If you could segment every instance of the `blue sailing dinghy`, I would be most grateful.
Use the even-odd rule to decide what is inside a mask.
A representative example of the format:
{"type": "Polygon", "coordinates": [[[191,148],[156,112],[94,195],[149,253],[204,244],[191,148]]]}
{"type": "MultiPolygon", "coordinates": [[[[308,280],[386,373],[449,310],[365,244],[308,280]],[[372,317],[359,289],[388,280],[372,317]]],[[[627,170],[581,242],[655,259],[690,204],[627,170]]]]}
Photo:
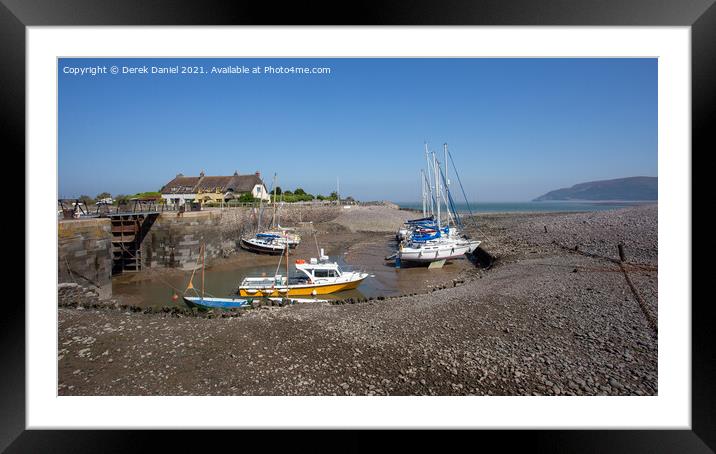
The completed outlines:
{"type": "Polygon", "coordinates": [[[197,296],[193,297],[184,295],[183,298],[186,304],[190,307],[194,307],[210,309],[218,308],[223,309],[228,309],[248,307],[250,303],[248,299],[238,298],[226,298],[204,297],[197,296]]]}

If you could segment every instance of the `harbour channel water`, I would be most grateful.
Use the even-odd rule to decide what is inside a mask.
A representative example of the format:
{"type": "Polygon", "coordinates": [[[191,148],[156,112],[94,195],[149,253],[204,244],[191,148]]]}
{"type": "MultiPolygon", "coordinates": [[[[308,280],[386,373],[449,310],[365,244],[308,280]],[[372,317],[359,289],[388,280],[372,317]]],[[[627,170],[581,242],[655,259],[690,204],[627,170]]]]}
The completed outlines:
{"type": "MultiPolygon", "coordinates": [[[[341,267],[347,266],[362,270],[371,274],[354,290],[349,290],[329,295],[317,295],[317,299],[332,299],[365,298],[427,292],[432,287],[449,282],[464,270],[475,267],[467,258],[450,261],[443,268],[429,270],[425,267],[412,267],[396,269],[392,261],[386,261],[385,257],[394,253],[396,245],[393,235],[350,234],[354,236],[332,244],[326,251],[331,260],[337,261],[341,267]]],[[[192,274],[192,269],[150,269],[135,273],[127,273],[114,277],[112,283],[113,295],[128,303],[144,307],[185,307],[180,296],[185,290],[192,274]],[[179,295],[177,299],[172,298],[175,294],[179,295]]],[[[283,256],[279,267],[279,256],[260,255],[241,250],[235,256],[216,265],[206,267],[204,274],[204,288],[207,296],[224,297],[235,297],[241,280],[247,276],[272,276],[276,274],[286,275],[286,262],[283,256]]],[[[289,258],[289,271],[295,273],[293,266],[296,259],[309,259],[317,256],[316,247],[311,247],[310,242],[304,241],[289,258]]],[[[201,292],[201,269],[198,268],[193,279],[193,286],[201,292]]]]}

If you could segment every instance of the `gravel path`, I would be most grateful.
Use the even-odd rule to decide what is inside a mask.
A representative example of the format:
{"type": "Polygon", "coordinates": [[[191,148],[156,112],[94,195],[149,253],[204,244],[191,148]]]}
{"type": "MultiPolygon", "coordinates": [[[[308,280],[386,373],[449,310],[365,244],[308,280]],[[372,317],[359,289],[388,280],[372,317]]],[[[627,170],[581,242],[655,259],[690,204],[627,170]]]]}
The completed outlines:
{"type": "Polygon", "coordinates": [[[657,316],[656,207],[642,207],[607,212],[578,214],[492,215],[479,217],[485,248],[498,259],[489,271],[479,270],[463,275],[463,283],[450,283],[427,294],[369,301],[357,304],[266,307],[244,313],[241,317],[211,318],[163,314],[146,314],[104,309],[59,308],[59,394],[64,395],[436,395],[657,395],[657,333],[650,328],[618,264],[579,252],[616,257],[616,242],[624,242],[628,259],[643,265],[627,266],[632,281],[653,315],[657,316]]]}

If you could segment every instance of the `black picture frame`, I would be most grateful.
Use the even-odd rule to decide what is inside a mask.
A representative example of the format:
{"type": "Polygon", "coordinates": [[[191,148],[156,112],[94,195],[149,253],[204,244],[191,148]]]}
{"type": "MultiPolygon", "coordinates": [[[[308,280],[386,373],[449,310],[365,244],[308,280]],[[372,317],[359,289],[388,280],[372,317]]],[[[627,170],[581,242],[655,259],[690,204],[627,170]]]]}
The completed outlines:
{"type": "MultiPolygon", "coordinates": [[[[0,47],[2,67],[0,71],[0,113],[6,153],[25,155],[25,34],[27,26],[196,25],[466,25],[604,26],[691,26],[692,50],[692,147],[692,159],[716,148],[712,123],[716,98],[716,7],[713,0],[572,0],[441,1],[385,2],[366,1],[342,6],[321,2],[296,2],[286,5],[277,5],[271,2],[224,2],[213,0],[192,3],[167,0],[113,0],[0,0],[0,47]]],[[[710,330],[715,321],[712,300],[706,297],[674,303],[692,304],[692,430],[586,430],[516,431],[479,431],[478,436],[499,441],[501,449],[525,445],[531,449],[564,452],[713,452],[716,447],[716,401],[714,390],[716,382],[716,356],[710,330]]],[[[2,359],[0,397],[0,448],[9,452],[111,452],[142,451],[152,447],[143,440],[158,439],[168,451],[170,444],[181,445],[183,451],[195,446],[207,447],[208,437],[189,432],[107,431],[63,431],[25,430],[25,306],[20,304],[6,304],[0,320],[0,354],[2,359]]],[[[333,437],[342,439],[340,450],[372,449],[371,445],[355,433],[334,432],[333,437]]],[[[284,437],[271,437],[270,446],[283,439],[292,447],[300,447],[305,438],[294,433],[284,437]]],[[[424,445],[424,436],[413,432],[401,446],[401,451],[424,445]]],[[[704,224],[694,223],[692,217],[692,235],[705,228],[704,224]]],[[[692,194],[700,194],[697,181],[692,179],[692,194]]],[[[235,438],[225,431],[218,439],[235,438]]],[[[487,447],[490,440],[480,440],[481,445],[487,447]]]]}

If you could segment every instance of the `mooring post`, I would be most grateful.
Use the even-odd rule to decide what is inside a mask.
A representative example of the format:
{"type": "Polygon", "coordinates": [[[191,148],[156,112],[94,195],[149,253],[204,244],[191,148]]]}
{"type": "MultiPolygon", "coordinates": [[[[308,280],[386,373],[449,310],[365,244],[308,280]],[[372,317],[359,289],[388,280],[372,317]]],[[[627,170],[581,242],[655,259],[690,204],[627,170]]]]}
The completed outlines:
{"type": "Polygon", "coordinates": [[[618,246],[618,251],[621,263],[626,261],[624,250],[624,247],[622,243],[619,243],[618,246]]]}
{"type": "Polygon", "coordinates": [[[544,228],[544,232],[547,233],[547,228],[545,224],[544,228]]]}

